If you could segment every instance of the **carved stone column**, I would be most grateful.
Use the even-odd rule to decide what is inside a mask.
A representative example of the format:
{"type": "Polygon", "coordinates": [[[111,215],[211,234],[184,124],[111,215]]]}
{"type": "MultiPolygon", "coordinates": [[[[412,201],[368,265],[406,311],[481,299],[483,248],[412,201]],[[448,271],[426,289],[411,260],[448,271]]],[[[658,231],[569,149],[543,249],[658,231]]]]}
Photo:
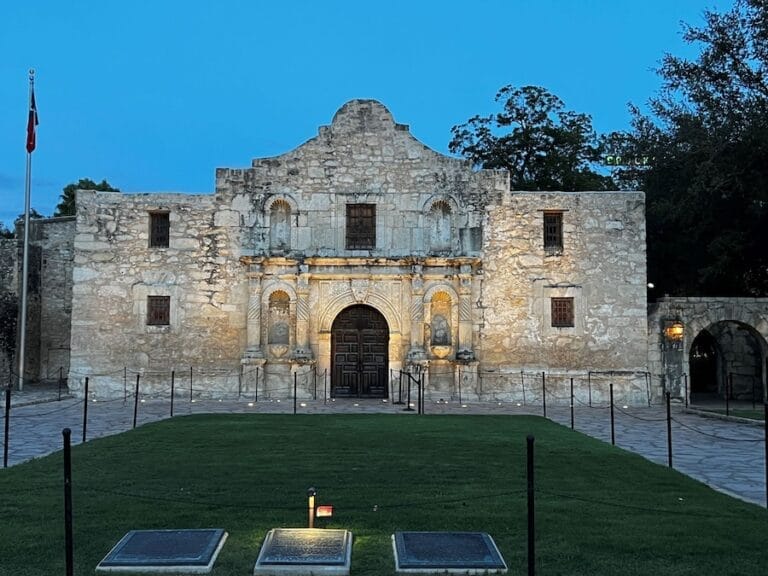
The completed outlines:
{"type": "Polygon", "coordinates": [[[413,361],[424,359],[426,355],[424,349],[424,302],[423,304],[424,292],[423,265],[413,265],[411,277],[411,305],[410,309],[411,329],[410,349],[408,353],[408,360],[413,361]]]}
{"type": "Polygon", "coordinates": [[[309,344],[309,323],[310,301],[310,288],[309,284],[310,280],[309,266],[303,263],[299,265],[299,272],[297,286],[296,317],[296,344],[293,357],[301,359],[308,359],[312,357],[311,350],[309,344]]]}
{"type": "Polygon", "coordinates": [[[471,300],[472,278],[472,266],[463,263],[460,268],[460,272],[458,276],[459,282],[459,313],[458,350],[469,351],[473,351],[472,334],[472,305],[471,300]]]}
{"type": "Polygon", "coordinates": [[[261,264],[253,263],[249,265],[248,277],[249,279],[249,296],[247,316],[246,333],[247,339],[245,357],[260,358],[264,356],[261,346],[261,320],[262,298],[262,282],[263,274],[261,264]]]}

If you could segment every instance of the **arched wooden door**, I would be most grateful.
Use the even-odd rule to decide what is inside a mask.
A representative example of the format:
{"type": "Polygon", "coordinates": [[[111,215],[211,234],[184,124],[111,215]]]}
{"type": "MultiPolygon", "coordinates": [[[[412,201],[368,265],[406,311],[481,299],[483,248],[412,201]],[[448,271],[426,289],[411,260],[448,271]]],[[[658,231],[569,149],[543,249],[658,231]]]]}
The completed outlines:
{"type": "Polygon", "coordinates": [[[331,348],[332,366],[331,393],[332,397],[386,398],[388,394],[387,381],[389,328],[383,315],[373,308],[365,305],[355,305],[344,310],[337,316],[332,325],[331,348]]]}

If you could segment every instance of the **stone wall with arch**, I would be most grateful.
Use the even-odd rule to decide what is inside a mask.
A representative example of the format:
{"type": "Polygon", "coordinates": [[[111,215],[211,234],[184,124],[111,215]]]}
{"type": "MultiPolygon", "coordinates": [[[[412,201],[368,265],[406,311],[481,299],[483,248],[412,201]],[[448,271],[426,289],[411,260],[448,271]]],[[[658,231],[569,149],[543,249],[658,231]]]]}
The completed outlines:
{"type": "Polygon", "coordinates": [[[650,305],[648,321],[649,345],[649,363],[655,395],[660,399],[666,391],[673,398],[691,401],[724,399],[727,392],[730,399],[750,400],[754,397],[758,403],[766,399],[766,374],[768,370],[768,298],[735,298],[665,297],[650,305]],[[715,355],[709,367],[715,372],[707,388],[697,387],[697,367],[701,356],[715,355]],[[671,330],[672,325],[681,326],[682,330],[671,330]]]}

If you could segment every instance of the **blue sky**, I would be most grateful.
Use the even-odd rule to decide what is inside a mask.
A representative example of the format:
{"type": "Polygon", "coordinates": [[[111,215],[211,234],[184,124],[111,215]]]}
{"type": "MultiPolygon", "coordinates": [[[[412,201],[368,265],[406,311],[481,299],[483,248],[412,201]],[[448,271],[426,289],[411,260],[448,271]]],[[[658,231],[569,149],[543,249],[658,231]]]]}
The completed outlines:
{"type": "Polygon", "coordinates": [[[733,1],[675,0],[512,0],[355,2],[351,1],[139,0],[124,2],[101,0],[27,0],[3,2],[0,14],[0,218],[7,226],[23,210],[28,96],[27,69],[36,69],[36,97],[40,120],[32,171],[32,206],[45,215],[52,214],[63,186],[82,178],[105,179],[125,192],[213,192],[216,167],[248,167],[252,158],[282,154],[316,135],[318,126],[329,123],[338,107],[352,98],[375,98],[386,104],[398,122],[410,125],[413,134],[435,150],[447,152],[451,126],[494,110],[493,96],[504,84],[543,86],[563,99],[568,109],[590,114],[598,132],[618,131],[628,126],[627,102],[643,105],[660,85],[654,70],[665,52],[693,56],[697,50],[682,43],[680,21],[700,25],[704,8],[729,9],[733,1]]]}

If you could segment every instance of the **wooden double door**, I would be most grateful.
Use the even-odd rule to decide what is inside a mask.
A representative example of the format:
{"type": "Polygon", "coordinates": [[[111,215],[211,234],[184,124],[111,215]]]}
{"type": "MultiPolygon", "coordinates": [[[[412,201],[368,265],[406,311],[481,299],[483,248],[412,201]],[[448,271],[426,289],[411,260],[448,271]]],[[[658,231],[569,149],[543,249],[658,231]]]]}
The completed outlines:
{"type": "Polygon", "coordinates": [[[338,315],[332,326],[331,349],[332,363],[331,396],[339,398],[347,397],[354,398],[386,398],[388,394],[387,384],[389,328],[384,317],[374,308],[364,305],[355,305],[344,310],[338,315]]]}

